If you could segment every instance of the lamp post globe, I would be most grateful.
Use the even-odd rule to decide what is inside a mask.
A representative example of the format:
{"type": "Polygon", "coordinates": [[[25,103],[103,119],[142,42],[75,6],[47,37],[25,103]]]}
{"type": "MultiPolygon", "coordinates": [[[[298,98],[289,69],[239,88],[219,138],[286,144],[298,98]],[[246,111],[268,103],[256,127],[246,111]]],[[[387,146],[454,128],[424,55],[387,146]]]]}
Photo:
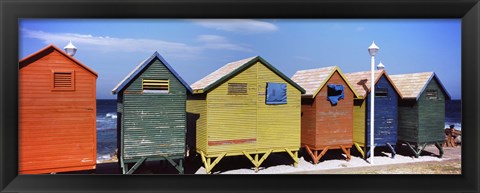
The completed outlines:
{"type": "Polygon", "coordinates": [[[71,41],[70,41],[68,45],[64,47],[65,52],[69,55],[73,57],[75,54],[77,50],[77,48],[73,45],[71,41]]]}
{"type": "Polygon", "coordinates": [[[378,52],[379,51],[379,47],[373,42],[372,43],[368,49],[368,51],[370,55],[371,56],[375,56],[378,52]]]}

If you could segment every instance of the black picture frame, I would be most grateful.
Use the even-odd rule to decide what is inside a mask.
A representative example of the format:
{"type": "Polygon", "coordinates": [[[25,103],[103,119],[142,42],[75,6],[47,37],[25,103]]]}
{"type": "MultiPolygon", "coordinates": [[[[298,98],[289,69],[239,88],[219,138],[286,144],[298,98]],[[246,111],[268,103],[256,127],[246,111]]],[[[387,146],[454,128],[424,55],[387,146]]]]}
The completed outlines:
{"type": "Polygon", "coordinates": [[[37,1],[25,0],[0,0],[0,60],[0,192],[7,192],[336,192],[479,192],[479,127],[478,114],[479,110],[480,22],[480,0],[303,0],[246,0],[242,1],[226,0],[146,0],[140,1],[130,0],[126,1],[96,0],[41,0],[37,1]],[[18,22],[22,18],[458,18],[462,20],[462,78],[462,126],[464,135],[462,139],[462,175],[227,175],[51,175],[17,175],[18,161],[18,123],[18,22]]]}

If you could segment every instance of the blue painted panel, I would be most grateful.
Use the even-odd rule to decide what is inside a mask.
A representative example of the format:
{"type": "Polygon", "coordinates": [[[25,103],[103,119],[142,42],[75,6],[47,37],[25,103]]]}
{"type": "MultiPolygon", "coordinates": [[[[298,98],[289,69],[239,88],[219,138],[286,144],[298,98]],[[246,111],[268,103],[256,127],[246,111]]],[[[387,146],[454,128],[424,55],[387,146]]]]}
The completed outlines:
{"type": "MultiPolygon", "coordinates": [[[[392,144],[396,144],[397,140],[398,118],[398,94],[385,76],[384,74],[380,79],[375,86],[376,90],[380,90],[387,91],[386,96],[375,96],[375,112],[374,123],[375,129],[374,140],[375,146],[384,146],[388,143],[392,144]]],[[[367,109],[366,122],[367,126],[366,130],[367,146],[371,145],[370,144],[370,94],[368,94],[366,99],[367,103],[367,109]]]]}

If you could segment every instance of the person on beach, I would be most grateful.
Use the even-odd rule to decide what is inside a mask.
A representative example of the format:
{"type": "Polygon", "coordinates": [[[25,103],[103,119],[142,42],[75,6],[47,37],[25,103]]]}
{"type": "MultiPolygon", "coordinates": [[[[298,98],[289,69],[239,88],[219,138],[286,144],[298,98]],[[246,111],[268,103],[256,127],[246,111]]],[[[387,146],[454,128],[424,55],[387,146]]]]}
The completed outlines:
{"type": "Polygon", "coordinates": [[[452,147],[456,147],[455,140],[456,135],[454,127],[454,125],[450,125],[449,127],[451,127],[445,130],[446,138],[446,146],[449,147],[449,146],[452,147]]]}

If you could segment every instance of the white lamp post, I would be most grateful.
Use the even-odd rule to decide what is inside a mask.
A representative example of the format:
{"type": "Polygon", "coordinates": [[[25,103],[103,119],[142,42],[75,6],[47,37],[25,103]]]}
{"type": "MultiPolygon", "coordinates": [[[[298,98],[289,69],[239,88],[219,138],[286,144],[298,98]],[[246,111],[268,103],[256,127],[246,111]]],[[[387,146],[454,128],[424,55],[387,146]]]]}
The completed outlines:
{"type": "Polygon", "coordinates": [[[370,101],[370,150],[370,163],[374,165],[374,108],[375,100],[374,102],[375,97],[374,78],[375,58],[375,56],[378,52],[379,48],[373,41],[368,50],[371,57],[371,80],[370,101]]]}
{"type": "Polygon", "coordinates": [[[69,55],[73,57],[75,54],[77,50],[77,48],[73,45],[71,41],[70,41],[68,45],[64,47],[65,52],[69,55]]]}

